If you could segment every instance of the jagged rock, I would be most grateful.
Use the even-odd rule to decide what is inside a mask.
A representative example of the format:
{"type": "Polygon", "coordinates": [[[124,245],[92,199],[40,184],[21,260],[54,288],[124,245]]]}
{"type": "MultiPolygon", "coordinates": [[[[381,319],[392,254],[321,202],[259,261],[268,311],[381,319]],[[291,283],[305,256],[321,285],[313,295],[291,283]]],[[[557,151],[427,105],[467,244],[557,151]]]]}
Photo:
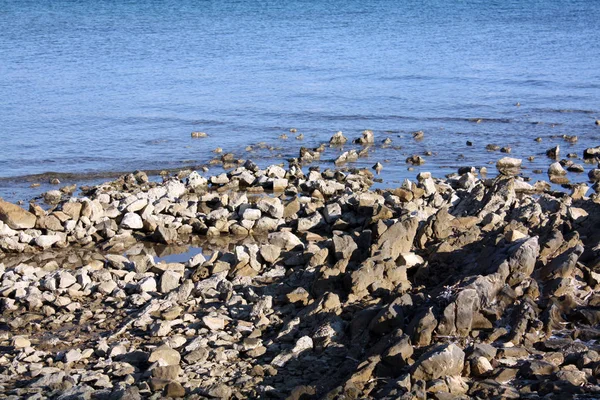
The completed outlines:
{"type": "Polygon", "coordinates": [[[152,236],[153,240],[159,243],[168,244],[174,244],[177,240],[178,237],[177,230],[173,228],[168,228],[163,226],[159,226],[154,232],[152,236]]]}
{"type": "Polygon", "coordinates": [[[342,145],[346,143],[347,142],[347,138],[345,137],[341,131],[339,131],[333,135],[330,139],[329,143],[332,145],[342,145]]]}
{"type": "Polygon", "coordinates": [[[551,158],[555,159],[559,157],[560,149],[560,148],[558,145],[551,148],[546,151],[546,155],[550,158],[551,158]]]}
{"type": "Polygon", "coordinates": [[[382,258],[389,258],[396,260],[402,253],[406,253],[410,251],[415,237],[418,226],[418,220],[415,218],[410,218],[406,220],[396,222],[380,235],[375,246],[380,251],[382,258]]]}
{"type": "Polygon", "coordinates": [[[342,235],[344,236],[337,235],[333,235],[333,247],[335,255],[338,260],[343,259],[350,259],[354,253],[358,248],[358,246],[352,236],[348,235],[342,235]]]}
{"type": "Polygon", "coordinates": [[[416,361],[411,370],[411,375],[413,380],[424,380],[428,381],[434,379],[446,376],[460,376],[464,366],[464,360],[465,354],[457,345],[453,344],[437,346],[436,348],[424,354],[416,361]]]}

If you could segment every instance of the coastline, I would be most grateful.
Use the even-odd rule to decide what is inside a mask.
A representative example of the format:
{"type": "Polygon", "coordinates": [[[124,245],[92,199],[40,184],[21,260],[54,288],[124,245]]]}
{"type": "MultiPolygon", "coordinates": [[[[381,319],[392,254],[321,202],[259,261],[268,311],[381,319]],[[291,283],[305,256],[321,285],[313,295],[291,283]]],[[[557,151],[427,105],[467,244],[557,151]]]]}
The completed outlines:
{"type": "MultiPolygon", "coordinates": [[[[372,190],[376,176],[371,169],[319,169],[315,149],[301,152],[315,162],[306,174],[296,159],[285,168],[275,164],[264,169],[245,159],[228,172],[206,177],[194,171],[153,183],[144,172],[129,173],[112,182],[86,188],[82,199],[58,193],[49,211],[32,204],[30,211],[0,202],[1,294],[2,315],[0,344],[8,350],[0,359],[3,392],[14,395],[79,396],[222,398],[337,398],[344,396],[391,398],[424,392],[436,398],[517,397],[523,394],[598,394],[596,308],[599,285],[596,274],[600,196],[585,185],[575,186],[571,193],[553,191],[547,183],[530,184],[517,175],[522,161],[506,157],[497,161],[498,177],[484,179],[469,167],[450,178],[436,179],[426,172],[396,188],[372,190]],[[187,252],[176,263],[162,257],[176,247],[187,252]]],[[[367,147],[374,139],[367,130],[359,139],[367,147]]]]}

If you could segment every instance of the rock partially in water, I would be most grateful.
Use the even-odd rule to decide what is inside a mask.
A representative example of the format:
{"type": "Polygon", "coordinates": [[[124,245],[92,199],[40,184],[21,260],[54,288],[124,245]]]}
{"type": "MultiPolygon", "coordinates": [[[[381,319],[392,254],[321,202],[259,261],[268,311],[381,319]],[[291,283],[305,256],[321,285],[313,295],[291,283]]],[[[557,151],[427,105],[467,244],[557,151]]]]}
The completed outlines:
{"type": "Polygon", "coordinates": [[[519,174],[522,163],[521,159],[505,157],[497,161],[496,167],[501,174],[509,176],[514,176],[519,174]]]}

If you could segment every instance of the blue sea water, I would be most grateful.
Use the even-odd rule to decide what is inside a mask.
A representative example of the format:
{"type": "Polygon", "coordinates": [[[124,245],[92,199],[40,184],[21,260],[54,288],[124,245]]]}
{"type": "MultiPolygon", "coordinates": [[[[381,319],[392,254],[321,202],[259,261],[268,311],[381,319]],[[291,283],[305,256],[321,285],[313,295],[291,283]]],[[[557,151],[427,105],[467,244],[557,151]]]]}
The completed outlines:
{"type": "MultiPolygon", "coordinates": [[[[358,161],[359,167],[385,160],[383,177],[392,184],[417,173],[407,170],[406,156],[434,152],[418,170],[429,170],[440,176],[464,165],[482,166],[502,156],[485,150],[488,142],[512,147],[511,156],[525,158],[534,154],[537,160],[524,164],[529,170],[548,168],[545,150],[558,143],[564,155],[600,144],[600,127],[593,123],[600,118],[600,2],[577,0],[425,0],[421,1],[295,0],[279,1],[105,0],[0,0],[0,196],[22,195],[23,177],[51,171],[80,173],[185,167],[208,162],[215,147],[266,163],[297,156],[300,146],[318,146],[339,129],[352,139],[364,129],[373,129],[378,143],[369,158],[358,161]],[[276,149],[245,154],[244,147],[261,142],[272,144],[276,149]],[[411,131],[424,130],[425,140],[413,141],[411,131]],[[206,131],[209,138],[191,139],[191,131],[206,131]],[[566,143],[561,135],[578,135],[577,144],[566,143]],[[288,130],[293,127],[306,137],[298,142],[288,130]],[[388,136],[396,147],[383,148],[378,144],[388,136]],[[288,141],[278,138],[288,131],[288,141]]],[[[323,158],[332,160],[341,149],[329,149],[323,158]]],[[[585,174],[569,174],[572,181],[585,180],[585,174]]]]}

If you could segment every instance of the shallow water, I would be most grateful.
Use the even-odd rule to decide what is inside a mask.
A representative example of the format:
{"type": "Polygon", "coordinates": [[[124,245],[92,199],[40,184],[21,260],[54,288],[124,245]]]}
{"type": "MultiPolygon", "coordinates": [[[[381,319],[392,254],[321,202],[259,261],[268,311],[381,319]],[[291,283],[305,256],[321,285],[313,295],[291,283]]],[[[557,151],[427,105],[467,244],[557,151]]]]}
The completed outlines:
{"type": "MultiPolygon", "coordinates": [[[[29,193],[24,176],[49,172],[94,173],[183,167],[208,162],[216,146],[265,164],[297,155],[300,145],[317,147],[339,129],[353,139],[364,129],[373,129],[378,142],[389,136],[399,148],[375,148],[370,158],[357,163],[365,167],[386,159],[382,176],[391,185],[426,169],[440,176],[465,165],[483,166],[503,155],[484,151],[488,142],[512,147],[511,157],[537,156],[536,162],[524,164],[529,169],[546,169],[549,162],[543,153],[554,144],[561,144],[563,155],[600,144],[600,127],[593,122],[600,117],[600,33],[599,5],[592,1],[486,1],[482,0],[405,2],[379,1],[184,1],[0,1],[0,178],[0,196],[16,199],[29,193]],[[421,168],[408,172],[405,157],[429,151],[434,153],[421,168]],[[245,146],[263,141],[279,148],[244,155],[245,146]],[[277,139],[293,127],[306,136],[303,141],[277,139]],[[416,143],[409,134],[417,130],[425,131],[425,139],[416,143]],[[579,142],[573,145],[561,139],[562,134],[579,136],[579,142]],[[191,131],[207,131],[209,138],[191,139],[191,131]]],[[[339,150],[331,149],[322,157],[331,161],[339,150]]],[[[569,173],[573,182],[587,178],[569,173]]]]}

